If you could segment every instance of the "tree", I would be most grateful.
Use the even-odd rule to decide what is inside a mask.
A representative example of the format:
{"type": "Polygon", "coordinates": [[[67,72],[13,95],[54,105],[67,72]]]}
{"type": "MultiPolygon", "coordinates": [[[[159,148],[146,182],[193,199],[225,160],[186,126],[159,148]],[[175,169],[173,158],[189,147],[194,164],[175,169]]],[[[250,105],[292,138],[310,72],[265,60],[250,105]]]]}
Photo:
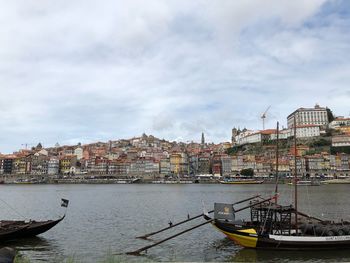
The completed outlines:
{"type": "Polygon", "coordinates": [[[241,175],[249,177],[253,177],[254,175],[254,170],[252,168],[248,168],[246,169],[242,169],[240,172],[241,175]]]}
{"type": "Polygon", "coordinates": [[[328,108],[326,108],[327,113],[328,121],[331,122],[335,119],[333,114],[331,110],[328,108]]]}

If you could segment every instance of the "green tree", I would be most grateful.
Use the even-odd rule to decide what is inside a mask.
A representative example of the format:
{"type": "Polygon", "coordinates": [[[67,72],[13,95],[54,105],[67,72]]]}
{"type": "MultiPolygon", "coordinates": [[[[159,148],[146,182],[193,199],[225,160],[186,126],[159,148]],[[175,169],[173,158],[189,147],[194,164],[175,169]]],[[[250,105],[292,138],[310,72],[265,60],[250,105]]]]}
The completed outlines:
{"type": "Polygon", "coordinates": [[[244,176],[253,177],[254,175],[254,170],[252,168],[248,168],[246,169],[242,169],[240,172],[240,174],[244,176]]]}

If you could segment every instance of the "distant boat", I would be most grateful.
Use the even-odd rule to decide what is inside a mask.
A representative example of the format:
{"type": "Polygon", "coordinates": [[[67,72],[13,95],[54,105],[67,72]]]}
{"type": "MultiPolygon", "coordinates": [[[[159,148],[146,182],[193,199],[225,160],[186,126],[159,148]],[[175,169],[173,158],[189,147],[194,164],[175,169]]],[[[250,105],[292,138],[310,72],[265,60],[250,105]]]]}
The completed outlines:
{"type": "Polygon", "coordinates": [[[260,180],[247,178],[248,179],[233,179],[221,181],[218,181],[222,184],[261,184],[265,181],[264,180],[260,180]]]}
{"type": "MultiPolygon", "coordinates": [[[[319,186],[322,184],[318,181],[308,180],[301,180],[297,182],[297,185],[300,186],[319,186]]],[[[294,185],[294,183],[292,182],[287,183],[290,185],[294,185]]]]}
{"type": "Polygon", "coordinates": [[[350,184],[350,179],[346,178],[348,179],[334,179],[322,181],[322,184],[350,184]]]}

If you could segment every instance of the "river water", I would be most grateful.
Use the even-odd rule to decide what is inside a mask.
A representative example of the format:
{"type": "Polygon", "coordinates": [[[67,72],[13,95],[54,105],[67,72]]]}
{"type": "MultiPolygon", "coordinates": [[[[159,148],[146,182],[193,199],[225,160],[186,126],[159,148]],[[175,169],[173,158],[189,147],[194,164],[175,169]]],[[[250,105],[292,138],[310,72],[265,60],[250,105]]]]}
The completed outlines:
{"type": "MultiPolygon", "coordinates": [[[[151,241],[136,239],[135,237],[167,226],[169,221],[175,222],[186,219],[188,214],[192,216],[202,213],[202,203],[211,211],[214,202],[231,203],[258,194],[269,196],[274,189],[274,185],[222,185],[216,184],[166,185],[133,184],[129,185],[0,185],[0,219],[20,219],[24,217],[39,220],[59,218],[66,210],[60,207],[60,198],[66,198],[70,200],[66,218],[54,228],[36,238],[14,241],[4,244],[15,247],[33,262],[61,262],[68,258],[73,258],[81,262],[102,262],[108,255],[126,252],[151,244],[151,241]]],[[[311,262],[343,262],[350,261],[350,250],[305,252],[260,251],[251,249],[243,249],[235,245],[222,234],[209,225],[202,227],[152,248],[144,256],[130,256],[122,255],[116,256],[122,261],[228,261],[255,262],[259,261],[282,262],[306,261],[311,262]]],[[[350,221],[349,185],[323,185],[311,187],[299,187],[299,208],[304,212],[326,219],[342,218],[350,221]]],[[[286,185],[280,185],[279,190],[281,194],[279,201],[286,204],[292,201],[293,187],[286,185]]],[[[204,219],[197,219],[186,225],[177,227],[171,231],[154,236],[154,241],[159,240],[188,227],[201,223],[204,219]]],[[[248,216],[247,211],[240,214],[243,218],[248,216]]]]}

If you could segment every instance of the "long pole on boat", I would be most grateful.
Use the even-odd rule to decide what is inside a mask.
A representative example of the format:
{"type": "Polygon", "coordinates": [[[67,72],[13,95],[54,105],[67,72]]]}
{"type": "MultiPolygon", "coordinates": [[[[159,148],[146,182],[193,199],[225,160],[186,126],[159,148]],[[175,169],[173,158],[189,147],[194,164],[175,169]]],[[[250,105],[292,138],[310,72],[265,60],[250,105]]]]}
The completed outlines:
{"type": "Polygon", "coordinates": [[[155,243],[141,248],[134,251],[128,252],[126,252],[126,254],[131,255],[140,255],[141,252],[158,245],[164,242],[174,238],[178,236],[193,230],[197,228],[212,222],[215,219],[211,219],[207,221],[198,225],[192,227],[188,229],[182,231],[178,233],[166,238],[155,243]]]}
{"type": "MultiPolygon", "coordinates": [[[[205,214],[203,213],[192,217],[174,224],[172,224],[169,226],[153,232],[139,236],[136,238],[146,239],[149,237],[167,230],[173,228],[177,226],[188,222],[201,217],[205,214]]],[[[255,198],[261,197],[259,196],[261,195],[257,195],[255,196],[238,201],[232,204],[233,205],[242,204],[240,203],[246,202],[255,198]]],[[[215,211],[213,210],[212,210],[207,213],[212,213],[215,211]]]]}
{"type": "Polygon", "coordinates": [[[298,218],[297,197],[297,175],[297,152],[296,135],[296,116],[294,115],[294,153],[294,191],[295,212],[295,224],[296,234],[298,234],[298,218]]]}
{"type": "MultiPolygon", "coordinates": [[[[277,122],[277,126],[276,149],[276,166],[275,185],[275,195],[279,194],[278,193],[278,189],[279,173],[279,122],[277,122]]],[[[275,203],[277,204],[277,197],[276,195],[275,203]]]]}

